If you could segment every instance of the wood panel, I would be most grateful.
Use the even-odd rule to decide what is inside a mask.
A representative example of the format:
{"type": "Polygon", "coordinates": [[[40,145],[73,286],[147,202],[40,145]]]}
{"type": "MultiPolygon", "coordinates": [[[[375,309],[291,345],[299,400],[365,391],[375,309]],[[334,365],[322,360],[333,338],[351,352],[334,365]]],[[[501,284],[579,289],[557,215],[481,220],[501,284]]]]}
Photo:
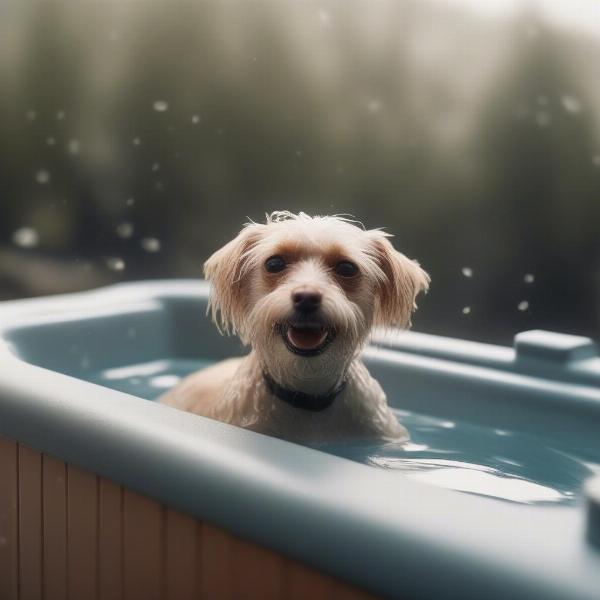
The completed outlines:
{"type": "Polygon", "coordinates": [[[97,476],[68,464],[67,474],[67,598],[74,600],[81,598],[95,600],[97,595],[97,550],[98,540],[97,517],[97,476]]]}
{"type": "Polygon", "coordinates": [[[105,479],[99,479],[98,510],[99,514],[98,527],[98,600],[122,600],[123,582],[123,517],[124,513],[123,509],[124,499],[123,489],[118,485],[105,479]]]}
{"type": "Polygon", "coordinates": [[[189,516],[167,508],[166,516],[165,598],[176,598],[180,600],[193,600],[198,597],[199,590],[198,583],[196,579],[197,565],[196,557],[198,536],[198,524],[197,520],[189,516]]]}
{"type": "Polygon", "coordinates": [[[0,437],[0,598],[12,599],[18,597],[19,564],[18,557],[18,448],[16,443],[0,437]]]}
{"type": "Polygon", "coordinates": [[[18,445],[18,479],[19,517],[18,521],[19,539],[19,597],[23,600],[38,600],[42,594],[42,455],[26,446],[18,445]]]}
{"type": "Polygon", "coordinates": [[[44,600],[65,600],[67,596],[67,486],[66,482],[67,470],[65,463],[45,454],[43,458],[42,479],[43,540],[43,582],[44,600]]]}
{"type": "Polygon", "coordinates": [[[159,600],[163,594],[163,526],[164,508],[156,502],[129,490],[124,490],[124,515],[123,596],[128,600],[159,600]]]}
{"type": "Polygon", "coordinates": [[[164,506],[155,501],[88,472],[9,440],[0,438],[0,599],[5,600],[253,600],[369,600],[374,596],[249,541],[242,540],[219,528],[164,506]]]}

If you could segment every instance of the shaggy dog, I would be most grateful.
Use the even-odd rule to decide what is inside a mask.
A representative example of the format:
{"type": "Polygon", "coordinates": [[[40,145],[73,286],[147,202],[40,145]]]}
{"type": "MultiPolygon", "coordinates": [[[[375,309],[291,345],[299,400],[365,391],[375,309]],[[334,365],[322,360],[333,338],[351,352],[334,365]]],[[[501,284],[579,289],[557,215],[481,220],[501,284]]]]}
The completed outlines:
{"type": "Polygon", "coordinates": [[[427,289],[430,277],[416,263],[394,249],[385,233],[379,230],[365,230],[350,220],[337,216],[311,217],[303,213],[276,212],[267,217],[266,224],[248,223],[235,239],[213,254],[205,264],[205,276],[213,284],[208,308],[221,331],[236,333],[251,350],[246,357],[226,360],[189,376],[160,399],[168,405],[238,426],[293,441],[309,443],[356,438],[375,438],[397,442],[408,439],[408,434],[389,408],[383,391],[360,360],[360,352],[374,326],[408,328],[418,293],[427,289]]]}

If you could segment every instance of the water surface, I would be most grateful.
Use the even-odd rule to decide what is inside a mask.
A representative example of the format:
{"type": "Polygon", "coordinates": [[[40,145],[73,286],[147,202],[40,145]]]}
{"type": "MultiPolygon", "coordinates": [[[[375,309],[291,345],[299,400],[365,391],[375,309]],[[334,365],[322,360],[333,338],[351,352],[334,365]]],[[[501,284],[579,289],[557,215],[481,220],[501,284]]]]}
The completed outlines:
{"type": "MultiPolygon", "coordinates": [[[[515,430],[495,429],[462,421],[451,421],[413,412],[395,410],[398,418],[410,432],[411,440],[406,444],[352,442],[318,445],[319,450],[401,474],[415,480],[461,492],[526,504],[571,504],[579,499],[583,481],[592,474],[600,472],[600,450],[585,456],[563,445],[560,440],[521,433],[515,430]]],[[[156,361],[95,372],[88,378],[93,382],[153,401],[192,371],[208,366],[212,361],[186,360],[179,359],[156,361]]]]}

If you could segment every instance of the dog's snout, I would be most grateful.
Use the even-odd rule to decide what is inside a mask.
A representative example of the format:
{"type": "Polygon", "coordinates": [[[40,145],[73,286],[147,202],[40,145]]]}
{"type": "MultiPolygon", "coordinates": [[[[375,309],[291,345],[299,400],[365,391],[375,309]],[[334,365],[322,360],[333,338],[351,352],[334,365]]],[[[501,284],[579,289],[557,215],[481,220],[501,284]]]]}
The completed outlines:
{"type": "Polygon", "coordinates": [[[301,290],[297,290],[292,293],[292,300],[295,309],[301,312],[308,313],[316,311],[320,307],[322,299],[322,295],[319,291],[312,289],[303,289],[301,290]]]}

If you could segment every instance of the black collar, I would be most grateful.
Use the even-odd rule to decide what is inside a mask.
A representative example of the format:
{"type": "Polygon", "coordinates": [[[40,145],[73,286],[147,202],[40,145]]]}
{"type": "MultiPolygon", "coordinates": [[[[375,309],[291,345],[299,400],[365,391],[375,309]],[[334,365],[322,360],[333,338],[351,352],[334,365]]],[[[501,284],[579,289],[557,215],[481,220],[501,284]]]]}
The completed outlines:
{"type": "Polygon", "coordinates": [[[281,386],[274,381],[268,373],[264,372],[263,376],[269,391],[279,399],[296,408],[314,412],[319,412],[324,410],[330,406],[336,398],[344,389],[346,385],[346,379],[344,379],[328,393],[323,395],[312,395],[300,391],[287,389],[281,386]]]}

